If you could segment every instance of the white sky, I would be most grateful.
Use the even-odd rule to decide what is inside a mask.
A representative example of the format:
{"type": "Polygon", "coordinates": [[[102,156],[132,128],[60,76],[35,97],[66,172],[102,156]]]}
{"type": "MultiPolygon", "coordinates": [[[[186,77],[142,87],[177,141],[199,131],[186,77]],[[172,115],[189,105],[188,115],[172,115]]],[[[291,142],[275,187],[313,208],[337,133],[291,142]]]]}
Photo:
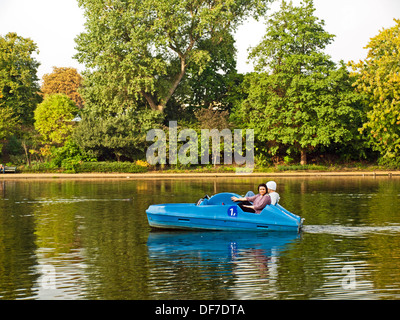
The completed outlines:
{"type": "MultiPolygon", "coordinates": [[[[41,80],[43,74],[52,72],[52,67],[76,67],[80,73],[85,68],[71,57],[76,53],[74,38],[83,30],[84,18],[81,10],[78,6],[76,0],[0,0],[0,35],[4,36],[9,32],[14,32],[23,37],[29,37],[37,43],[40,52],[36,59],[41,63],[37,74],[41,80]]],[[[336,35],[334,42],[327,49],[327,53],[331,55],[334,61],[344,60],[346,62],[350,60],[357,61],[366,57],[365,47],[371,37],[377,35],[382,28],[387,28],[395,25],[393,18],[400,19],[400,0],[314,0],[317,16],[326,21],[325,30],[336,35]]],[[[239,72],[244,73],[252,71],[252,65],[247,63],[248,47],[257,46],[265,32],[265,25],[261,22],[250,20],[239,28],[236,35],[238,53],[237,58],[237,67],[239,72]]],[[[272,10],[279,8],[279,0],[272,5],[272,10]]],[[[294,0],[293,4],[299,4],[301,0],[294,0]]]]}

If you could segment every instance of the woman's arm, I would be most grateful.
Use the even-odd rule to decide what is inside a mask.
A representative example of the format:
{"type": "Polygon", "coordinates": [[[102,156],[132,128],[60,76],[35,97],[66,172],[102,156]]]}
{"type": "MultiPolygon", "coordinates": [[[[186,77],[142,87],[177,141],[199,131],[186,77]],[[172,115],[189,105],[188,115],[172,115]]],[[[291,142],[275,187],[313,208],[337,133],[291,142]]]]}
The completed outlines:
{"type": "Polygon", "coordinates": [[[248,199],[244,198],[233,197],[235,196],[231,197],[231,200],[235,202],[240,201],[248,201],[246,200],[248,199]]]}
{"type": "Polygon", "coordinates": [[[251,205],[243,205],[243,207],[245,207],[255,210],[255,207],[251,205]]]}

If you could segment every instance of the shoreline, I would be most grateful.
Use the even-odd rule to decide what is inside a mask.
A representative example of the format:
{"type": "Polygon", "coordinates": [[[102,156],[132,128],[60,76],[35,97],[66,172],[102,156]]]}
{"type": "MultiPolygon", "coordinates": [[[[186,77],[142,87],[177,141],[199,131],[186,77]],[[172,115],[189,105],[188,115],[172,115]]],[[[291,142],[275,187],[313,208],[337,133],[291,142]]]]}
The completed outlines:
{"type": "Polygon", "coordinates": [[[158,172],[136,173],[8,173],[0,175],[0,180],[6,181],[9,180],[39,180],[43,179],[47,180],[66,179],[73,179],[77,180],[84,179],[131,179],[135,180],[160,179],[191,179],[230,178],[254,178],[279,177],[283,178],[298,177],[311,177],[315,178],[330,177],[400,177],[400,171],[335,171],[331,172],[301,171],[297,172],[255,172],[247,174],[238,174],[233,172],[227,173],[166,173],[158,172]]]}

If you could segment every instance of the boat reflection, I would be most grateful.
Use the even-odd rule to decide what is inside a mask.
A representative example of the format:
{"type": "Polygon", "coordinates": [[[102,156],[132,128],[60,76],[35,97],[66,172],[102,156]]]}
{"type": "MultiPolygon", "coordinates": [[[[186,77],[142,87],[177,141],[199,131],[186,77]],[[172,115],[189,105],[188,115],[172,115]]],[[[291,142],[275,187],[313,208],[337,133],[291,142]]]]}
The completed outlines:
{"type": "Polygon", "coordinates": [[[169,231],[151,231],[149,235],[147,243],[150,257],[154,256],[167,255],[173,260],[174,256],[182,254],[194,255],[198,257],[203,255],[209,257],[221,258],[229,260],[235,259],[238,253],[247,251],[262,252],[268,256],[275,255],[284,250],[287,245],[295,240],[300,238],[301,234],[297,234],[285,232],[272,232],[268,233],[254,232],[215,232],[169,231]]]}
{"type": "Polygon", "coordinates": [[[153,294],[162,299],[166,298],[173,299],[177,292],[182,291],[182,285],[191,295],[186,298],[199,299],[209,299],[209,296],[203,296],[205,292],[214,292],[214,299],[234,299],[253,298],[262,292],[262,296],[275,296],[278,273],[279,256],[285,251],[289,250],[288,246],[299,239],[301,235],[296,233],[278,232],[263,233],[257,232],[225,232],[159,231],[157,232],[150,232],[147,244],[150,263],[151,267],[149,283],[154,290],[153,294]]]}

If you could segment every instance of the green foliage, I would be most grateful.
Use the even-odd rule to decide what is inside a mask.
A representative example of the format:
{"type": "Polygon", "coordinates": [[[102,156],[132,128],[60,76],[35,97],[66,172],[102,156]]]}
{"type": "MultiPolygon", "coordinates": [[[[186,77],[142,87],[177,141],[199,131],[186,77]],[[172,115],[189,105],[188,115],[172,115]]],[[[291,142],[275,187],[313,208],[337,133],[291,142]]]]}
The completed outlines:
{"type": "MultiPolygon", "coordinates": [[[[400,37],[400,20],[391,28],[383,30],[368,43],[368,58],[358,63],[351,63],[355,72],[350,75],[343,63],[335,64],[324,51],[335,37],[325,30],[324,22],[316,16],[313,0],[304,0],[299,7],[282,0],[281,10],[270,16],[263,41],[251,51],[249,57],[254,62],[255,72],[246,76],[237,74],[233,33],[239,24],[251,15],[257,17],[265,13],[270,0],[189,1],[185,0],[77,0],[86,16],[85,32],[77,37],[77,59],[87,67],[79,94],[75,89],[80,83],[80,76],[62,78],[62,92],[70,93],[82,103],[81,94],[86,104],[80,112],[83,119],[80,123],[71,123],[78,111],[75,104],[64,95],[48,95],[42,103],[36,74],[39,63],[31,56],[39,50],[32,40],[10,33],[0,38],[0,142],[7,144],[3,157],[18,162],[39,160],[48,162],[31,166],[32,170],[79,172],[139,170],[127,164],[93,164],[91,160],[143,160],[147,145],[146,134],[149,129],[160,128],[170,120],[177,120],[185,127],[194,128],[199,134],[201,128],[227,128],[234,122],[236,128],[254,128],[256,137],[256,163],[260,168],[280,162],[291,163],[297,161],[299,153],[304,161],[306,153],[319,157],[323,154],[332,155],[320,159],[347,161],[381,155],[380,164],[400,167],[400,37]]],[[[59,89],[49,77],[42,89],[48,94],[59,89]]],[[[316,167],[290,166],[290,170],[312,169],[316,167]]],[[[66,72],[68,68],[55,68],[55,74],[66,72]]]]}
{"type": "Polygon", "coordinates": [[[129,162],[84,162],[78,164],[75,169],[76,172],[82,172],[82,173],[86,172],[109,173],[142,173],[147,172],[148,168],[129,162]]]}
{"type": "MultiPolygon", "coordinates": [[[[18,119],[14,116],[12,108],[7,106],[3,106],[5,107],[0,107],[0,141],[3,141],[8,138],[15,132],[17,128],[19,123],[20,123],[18,119]]],[[[2,145],[0,143],[0,150],[2,149],[2,145]]]]}
{"type": "Polygon", "coordinates": [[[274,155],[282,145],[289,155],[293,152],[302,152],[302,157],[308,152],[321,145],[328,146],[332,143],[351,143],[357,134],[357,128],[361,125],[362,111],[359,96],[352,91],[350,75],[342,63],[338,69],[328,56],[322,51],[335,37],[324,30],[324,22],[314,16],[313,0],[306,0],[299,8],[283,1],[281,8],[268,22],[266,35],[258,46],[252,50],[250,57],[255,59],[255,69],[259,72],[247,75],[244,86],[248,96],[237,110],[235,117],[255,130],[259,150],[274,155]]]}
{"type": "Polygon", "coordinates": [[[328,167],[320,165],[278,165],[277,167],[278,171],[303,171],[307,170],[316,171],[327,171],[328,169],[328,167]]]}
{"type": "Polygon", "coordinates": [[[234,45],[234,38],[230,35],[226,35],[217,46],[209,39],[199,42],[199,47],[208,52],[209,52],[211,60],[204,68],[196,64],[190,64],[187,69],[185,78],[183,78],[174,95],[176,101],[184,105],[197,108],[202,107],[208,108],[217,106],[221,109],[230,110],[234,102],[236,86],[242,81],[242,76],[236,73],[236,49],[234,45]]]}
{"type": "Polygon", "coordinates": [[[32,162],[30,165],[22,166],[21,165],[18,169],[22,171],[20,172],[27,173],[43,173],[58,172],[59,168],[54,165],[53,163],[47,162],[32,162]]]}
{"type": "Polygon", "coordinates": [[[91,71],[85,72],[86,84],[83,93],[85,101],[97,100],[99,107],[112,108],[112,112],[120,112],[119,107],[125,108],[133,102],[144,101],[154,110],[163,111],[190,67],[201,74],[212,61],[211,48],[216,47],[231,35],[240,22],[250,16],[256,16],[265,12],[267,3],[271,0],[214,1],[206,0],[195,1],[169,0],[136,0],[126,1],[118,0],[106,2],[102,0],[78,0],[79,5],[84,11],[86,19],[85,31],[76,38],[78,53],[75,57],[91,71]]]}
{"type": "Polygon", "coordinates": [[[87,110],[82,115],[82,119],[76,129],[73,138],[76,143],[84,150],[91,153],[98,158],[102,159],[106,159],[113,155],[119,161],[121,157],[127,159],[136,159],[145,154],[145,149],[147,145],[146,138],[146,134],[148,130],[159,127],[158,123],[162,121],[162,115],[158,112],[149,110],[145,111],[137,111],[133,108],[121,113],[108,114],[98,112],[94,110],[87,110]]]}
{"type": "Polygon", "coordinates": [[[24,150],[20,140],[14,135],[12,135],[7,141],[4,146],[3,151],[3,158],[9,158],[11,163],[15,166],[15,165],[19,165],[24,163],[26,159],[24,154],[24,150]]]}
{"type": "Polygon", "coordinates": [[[287,156],[284,157],[284,162],[287,164],[291,163],[291,161],[292,163],[294,159],[291,157],[287,155],[287,156]]]}
{"type": "Polygon", "coordinates": [[[351,63],[357,77],[356,88],[368,101],[367,119],[360,131],[367,134],[369,141],[373,148],[381,154],[381,163],[400,165],[400,63],[400,20],[395,20],[396,24],[393,28],[383,29],[378,35],[371,39],[367,47],[369,50],[366,60],[358,63],[351,63]]]}
{"type": "Polygon", "coordinates": [[[93,157],[84,152],[76,143],[69,139],[62,147],[52,149],[52,158],[51,162],[54,166],[63,168],[69,170],[74,170],[74,166],[79,163],[84,162],[92,161],[96,161],[96,158],[93,157]]]}
{"type": "Polygon", "coordinates": [[[72,133],[74,124],[71,120],[76,116],[78,109],[74,102],[64,94],[52,94],[47,96],[41,104],[39,104],[34,113],[35,123],[35,128],[41,135],[44,141],[48,143],[61,144],[68,140],[72,133]]]}
{"type": "Polygon", "coordinates": [[[12,121],[20,120],[24,124],[33,124],[33,112],[36,106],[41,100],[38,93],[40,89],[38,84],[37,71],[39,64],[31,55],[38,52],[36,44],[31,39],[18,36],[16,33],[9,33],[3,37],[0,35],[0,109],[4,109],[1,116],[11,114],[17,119],[12,121]]]}
{"type": "Polygon", "coordinates": [[[50,173],[54,172],[77,173],[142,173],[147,172],[148,168],[129,162],[85,162],[73,160],[67,162],[63,168],[58,168],[53,162],[49,162],[39,163],[41,162],[34,163],[30,166],[22,167],[24,166],[19,167],[18,169],[26,173],[41,173],[45,172],[50,173]]]}

